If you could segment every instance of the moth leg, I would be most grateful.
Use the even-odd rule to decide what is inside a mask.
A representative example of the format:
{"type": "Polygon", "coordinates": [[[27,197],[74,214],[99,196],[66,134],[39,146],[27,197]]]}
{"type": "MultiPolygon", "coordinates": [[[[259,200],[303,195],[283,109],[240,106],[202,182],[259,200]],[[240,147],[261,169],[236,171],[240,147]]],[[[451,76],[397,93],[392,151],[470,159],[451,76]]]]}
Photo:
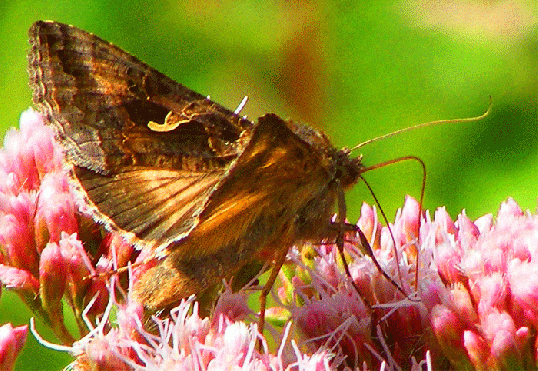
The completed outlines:
{"type": "Polygon", "coordinates": [[[262,290],[260,294],[260,303],[259,326],[259,331],[262,335],[264,329],[265,319],[266,299],[272,288],[277,278],[281,268],[285,261],[288,251],[287,249],[282,249],[275,262],[270,275],[262,290]]]}
{"type": "Polygon", "coordinates": [[[349,277],[354,288],[364,301],[371,309],[371,305],[367,300],[364,295],[362,295],[358,287],[351,277],[350,271],[344,253],[344,237],[346,230],[354,232],[358,234],[362,246],[365,250],[367,255],[370,256],[376,267],[387,280],[405,296],[408,296],[405,292],[385,271],[380,265],[376,258],[370,245],[366,237],[362,231],[358,226],[345,222],[347,210],[344,191],[340,184],[338,184],[337,198],[338,212],[336,221],[337,235],[336,242],[343,264],[346,275],[349,277]]]}
{"type": "MultiPolygon", "coordinates": [[[[409,296],[401,287],[380,265],[375,256],[372,248],[362,230],[356,225],[348,223],[331,222],[331,229],[335,230],[338,234],[336,238],[336,243],[344,266],[344,270],[347,276],[351,277],[347,261],[343,253],[344,243],[344,234],[347,232],[352,232],[357,234],[360,240],[360,244],[364,250],[365,254],[370,257],[378,270],[383,276],[386,279],[399,291],[405,296],[409,296]]],[[[357,291],[356,285],[352,279],[352,283],[357,291]]]]}
{"type": "Polygon", "coordinates": [[[345,200],[345,194],[343,189],[339,180],[337,180],[337,201],[338,211],[336,221],[331,223],[336,230],[337,235],[336,238],[336,243],[340,257],[341,257],[346,275],[348,276],[350,280],[352,285],[359,296],[370,309],[372,308],[372,304],[366,299],[366,295],[362,294],[359,288],[352,278],[347,261],[344,255],[344,241],[345,229],[347,224],[345,220],[347,212],[347,208],[345,200]]]}

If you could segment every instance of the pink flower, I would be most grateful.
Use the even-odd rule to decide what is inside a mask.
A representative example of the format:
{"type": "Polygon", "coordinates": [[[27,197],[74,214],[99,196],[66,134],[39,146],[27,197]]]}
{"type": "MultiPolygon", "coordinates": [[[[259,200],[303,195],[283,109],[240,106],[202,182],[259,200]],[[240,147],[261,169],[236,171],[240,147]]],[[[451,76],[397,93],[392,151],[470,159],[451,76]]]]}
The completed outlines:
{"type": "Polygon", "coordinates": [[[13,327],[11,324],[6,324],[0,327],[0,369],[4,371],[9,371],[13,369],[18,354],[22,349],[25,343],[28,330],[28,326],[13,327]]]}
{"type": "Polygon", "coordinates": [[[59,172],[48,173],[43,177],[37,202],[37,208],[35,218],[35,228],[36,232],[37,246],[43,246],[46,241],[59,242],[61,232],[70,234],[78,232],[78,222],[75,215],[77,211],[73,197],[70,192],[68,181],[64,173],[59,172]]]}
{"type": "Polygon", "coordinates": [[[22,294],[29,299],[34,297],[38,294],[39,288],[39,281],[26,270],[19,269],[5,265],[0,265],[0,282],[2,282],[2,285],[10,289],[15,290],[22,294]]]}
{"type": "MultiPolygon", "coordinates": [[[[120,370],[189,370],[196,369],[212,371],[237,369],[254,370],[285,370],[288,365],[284,360],[268,352],[266,344],[254,325],[248,325],[241,321],[235,321],[222,314],[218,315],[219,320],[199,317],[197,305],[192,297],[181,302],[178,306],[171,310],[168,318],[164,319],[153,318],[153,331],[149,332],[144,328],[143,313],[136,303],[117,304],[111,295],[111,302],[101,322],[85,337],[75,343],[70,350],[77,358],[73,365],[76,370],[83,367],[97,371],[120,370]],[[116,328],[110,328],[106,320],[112,304],[118,308],[117,314],[118,320],[116,328]],[[258,348],[258,343],[262,339],[264,346],[262,352],[258,348]]],[[[310,356],[294,349],[295,358],[291,364],[301,365],[301,370],[328,370],[328,355],[324,352],[318,352],[310,356]]]]}
{"type": "MultiPolygon", "coordinates": [[[[381,362],[397,367],[406,368],[411,367],[411,356],[422,360],[430,350],[431,365],[441,367],[448,361],[454,369],[519,369],[534,368],[537,363],[535,357],[538,327],[538,217],[524,213],[511,198],[501,206],[496,223],[492,222],[492,216],[485,216],[473,222],[463,212],[454,223],[443,207],[436,211],[434,221],[426,216],[418,224],[419,208],[415,200],[408,198],[391,228],[396,241],[397,255],[393,251],[394,243],[387,227],[381,227],[372,208],[364,206],[359,225],[366,229],[365,236],[373,242],[375,256],[383,268],[410,297],[406,300],[394,285],[388,282],[373,265],[370,258],[357,255],[353,245],[346,244],[350,272],[358,292],[349,283],[332,248],[327,245],[317,249],[319,255],[313,265],[296,257],[298,269],[310,271],[313,278],[291,288],[295,293],[279,294],[281,298],[301,298],[300,301],[285,301],[291,308],[292,317],[300,330],[304,344],[315,345],[312,350],[324,346],[333,350],[352,367],[362,364],[373,370],[381,367],[381,362]],[[414,280],[417,247],[421,263],[418,286],[414,280]],[[399,259],[400,270],[396,269],[396,255],[399,259]],[[362,310],[355,309],[357,303],[364,305],[362,310]],[[358,332],[359,323],[364,323],[364,328],[358,332]]],[[[355,241],[352,235],[345,240],[355,241]]]]}
{"type": "Polygon", "coordinates": [[[108,272],[135,259],[137,254],[132,247],[126,248],[120,243],[111,244],[113,237],[102,238],[99,228],[91,219],[79,213],[64,167],[62,148],[55,142],[53,130],[43,124],[41,116],[30,109],[21,115],[20,130],[10,129],[4,140],[4,148],[0,149],[0,262],[0,281],[2,285],[14,290],[29,307],[47,323],[64,343],[70,344],[77,338],[67,331],[62,313],[62,300],[65,296],[74,312],[80,314],[88,303],[93,300],[92,310],[87,315],[92,318],[102,313],[108,301],[108,292],[104,284],[105,277],[97,278],[98,273],[108,272]]]}
{"type": "MultiPolygon", "coordinates": [[[[0,151],[0,243],[4,248],[4,253],[9,263],[16,268],[24,269],[38,277],[39,254],[48,241],[48,235],[56,235],[54,223],[48,223],[47,227],[40,227],[41,222],[35,223],[36,213],[41,214],[44,207],[38,207],[40,197],[47,199],[55,193],[42,188],[44,179],[54,176],[66,179],[62,171],[62,153],[60,147],[55,143],[52,130],[43,125],[41,117],[31,109],[21,114],[20,131],[13,129],[9,130],[4,140],[4,147],[0,151]]],[[[65,216],[56,216],[60,219],[74,219],[74,209],[70,209],[65,216]]],[[[51,200],[50,207],[56,206],[56,200],[51,200]]],[[[76,226],[72,222],[70,228],[76,230],[76,226]]]]}
{"type": "Polygon", "coordinates": [[[65,277],[67,269],[67,265],[65,259],[61,254],[60,249],[56,243],[49,243],[42,252],[40,256],[40,272],[39,276],[40,290],[40,297],[42,302],[43,308],[49,315],[53,319],[59,316],[58,320],[63,320],[62,298],[64,294],[66,285],[66,281],[65,277]]]}
{"type": "Polygon", "coordinates": [[[38,268],[38,256],[34,232],[31,221],[35,208],[35,193],[24,192],[17,195],[6,193],[0,194],[0,245],[3,246],[5,259],[12,265],[18,268],[25,269],[34,274],[37,274],[38,268]]]}
{"type": "Polygon", "coordinates": [[[243,321],[254,314],[248,305],[248,296],[243,292],[233,293],[230,286],[226,285],[222,293],[220,294],[212,313],[213,320],[220,320],[224,318],[231,321],[243,321]]]}

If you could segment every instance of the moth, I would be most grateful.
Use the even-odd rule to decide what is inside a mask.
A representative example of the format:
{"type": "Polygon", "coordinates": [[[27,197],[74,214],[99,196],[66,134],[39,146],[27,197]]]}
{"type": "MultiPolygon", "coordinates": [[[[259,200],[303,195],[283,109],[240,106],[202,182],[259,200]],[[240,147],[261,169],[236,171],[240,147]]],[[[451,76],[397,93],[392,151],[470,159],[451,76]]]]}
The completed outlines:
{"type": "Polygon", "coordinates": [[[70,164],[72,183],[95,220],[140,248],[150,249],[159,260],[157,265],[145,272],[134,288],[135,297],[150,311],[156,311],[228,278],[251,261],[274,261],[274,269],[262,293],[262,304],[291,246],[307,241],[318,241],[329,236],[340,236],[344,228],[345,207],[344,192],[358,181],[366,168],[359,157],[352,157],[349,149],[336,149],[324,134],[303,124],[284,120],[271,112],[253,122],[172,80],[124,51],[92,34],[58,22],[38,21],[30,29],[29,73],[34,103],[48,124],[54,127],[70,164]],[[336,209],[338,213],[337,223],[329,222],[336,209]]]}

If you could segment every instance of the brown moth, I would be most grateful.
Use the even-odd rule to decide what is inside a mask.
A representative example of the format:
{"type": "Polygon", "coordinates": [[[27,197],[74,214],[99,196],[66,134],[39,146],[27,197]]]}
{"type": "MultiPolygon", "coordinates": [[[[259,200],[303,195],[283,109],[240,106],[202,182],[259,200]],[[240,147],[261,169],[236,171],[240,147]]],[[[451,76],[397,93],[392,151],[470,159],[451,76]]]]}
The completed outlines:
{"type": "MultiPolygon", "coordinates": [[[[75,188],[82,196],[95,219],[137,246],[151,249],[161,260],[138,281],[134,289],[136,297],[150,310],[164,308],[191,294],[200,292],[255,260],[274,261],[275,267],[269,280],[272,285],[291,245],[310,240],[317,241],[328,236],[336,236],[335,225],[329,222],[337,204],[340,222],[345,217],[344,190],[355,184],[365,170],[360,157],[352,158],[348,149],[335,149],[325,135],[305,125],[284,120],[273,114],[267,114],[252,122],[172,80],[115,46],[91,34],[71,26],[55,22],[38,21],[30,29],[29,70],[34,102],[48,123],[54,127],[72,166],[71,174],[75,188]]],[[[267,284],[262,296],[271,288],[267,284]]]]}

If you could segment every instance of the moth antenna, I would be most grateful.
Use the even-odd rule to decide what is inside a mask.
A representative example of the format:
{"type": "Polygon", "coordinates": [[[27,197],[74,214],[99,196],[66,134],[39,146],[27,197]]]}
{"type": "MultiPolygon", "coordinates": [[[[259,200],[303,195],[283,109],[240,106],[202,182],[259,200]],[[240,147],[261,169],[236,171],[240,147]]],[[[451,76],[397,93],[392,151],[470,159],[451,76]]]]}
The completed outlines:
{"type": "Polygon", "coordinates": [[[244,96],[244,97],[238,106],[234,111],[235,114],[239,114],[243,109],[248,101],[249,97],[248,96],[244,96]]]}
{"type": "Polygon", "coordinates": [[[373,142],[385,139],[405,132],[429,126],[444,124],[449,124],[478,121],[488,116],[491,111],[492,105],[492,97],[490,96],[490,100],[488,108],[482,115],[474,117],[459,119],[454,119],[438,120],[419,124],[401,129],[370,139],[355,146],[350,149],[350,151],[356,150],[360,148],[373,142]]]}
{"type": "MultiPolygon", "coordinates": [[[[491,111],[492,105],[492,97],[490,96],[490,100],[488,108],[482,115],[468,118],[458,119],[439,120],[423,123],[405,128],[386,134],[376,137],[361,143],[350,149],[350,152],[373,142],[381,140],[409,131],[428,126],[450,123],[458,123],[478,121],[488,116],[491,111]]],[[[424,198],[426,179],[426,167],[424,162],[419,158],[415,156],[406,156],[380,163],[364,169],[362,173],[390,165],[399,162],[411,160],[418,161],[422,167],[423,172],[421,189],[419,203],[419,211],[421,214],[424,198]]],[[[388,228],[393,242],[396,261],[399,261],[398,253],[394,236],[385,213],[371,187],[361,175],[362,180],[366,185],[375,202],[379,209],[384,221],[388,228]]],[[[418,290],[419,268],[419,256],[418,239],[415,245],[416,251],[415,289],[418,290]]],[[[398,278],[402,283],[401,273],[399,265],[397,263],[398,278]]],[[[419,215],[418,222],[418,229],[420,232],[421,222],[421,215],[419,215]]]]}

